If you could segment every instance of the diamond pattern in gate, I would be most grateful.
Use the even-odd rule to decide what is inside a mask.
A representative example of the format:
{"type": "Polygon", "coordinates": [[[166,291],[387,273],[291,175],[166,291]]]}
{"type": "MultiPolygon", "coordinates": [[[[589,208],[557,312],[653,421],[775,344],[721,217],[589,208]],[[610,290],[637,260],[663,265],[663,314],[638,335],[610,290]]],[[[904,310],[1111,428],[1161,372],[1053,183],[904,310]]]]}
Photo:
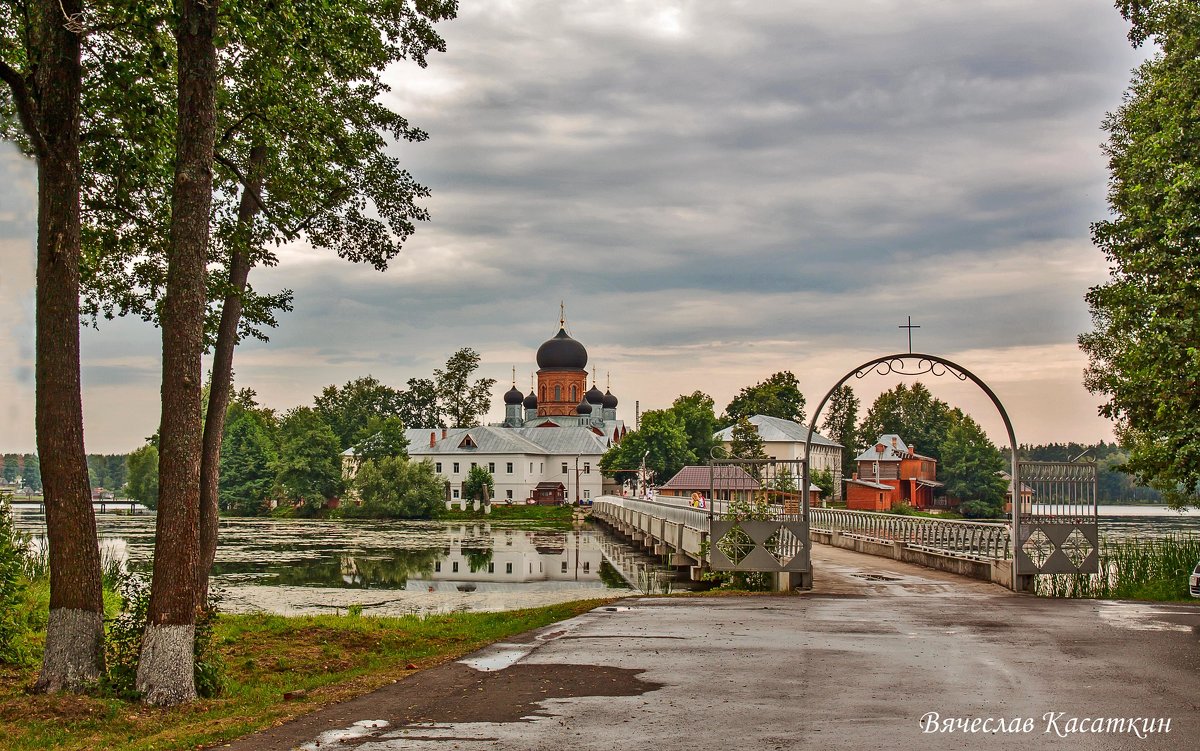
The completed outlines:
{"type": "Polygon", "coordinates": [[[1074,529],[1059,547],[1076,568],[1081,568],[1084,562],[1093,551],[1094,549],[1091,543],[1080,530],[1074,529]]]}
{"type": "Polygon", "coordinates": [[[755,549],[755,544],[748,534],[738,526],[733,526],[721,538],[717,543],[717,547],[735,566],[740,564],[755,549]]]}
{"type": "Polygon", "coordinates": [[[1023,550],[1039,569],[1043,567],[1054,551],[1054,545],[1047,535],[1041,529],[1035,529],[1029,536],[1022,546],[1023,550]]]}
{"type": "Polygon", "coordinates": [[[800,554],[803,549],[803,542],[790,530],[782,526],[764,542],[764,547],[778,563],[781,567],[786,568],[796,556],[800,554]]]}

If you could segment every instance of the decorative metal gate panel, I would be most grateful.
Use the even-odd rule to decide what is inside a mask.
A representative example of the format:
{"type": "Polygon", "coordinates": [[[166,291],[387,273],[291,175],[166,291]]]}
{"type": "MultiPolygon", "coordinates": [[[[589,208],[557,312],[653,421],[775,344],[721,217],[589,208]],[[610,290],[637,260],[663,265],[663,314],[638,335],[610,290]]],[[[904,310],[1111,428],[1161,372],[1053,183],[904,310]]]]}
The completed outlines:
{"type": "Polygon", "coordinates": [[[706,506],[710,519],[709,562],[713,570],[726,571],[779,573],[784,572],[802,573],[810,571],[809,494],[800,490],[806,477],[803,461],[765,459],[761,460],[723,459],[713,461],[709,467],[709,496],[695,501],[706,506]]]}
{"type": "Polygon", "coordinates": [[[1095,462],[1019,462],[1020,492],[1012,494],[1020,499],[1018,509],[1014,516],[1017,528],[1015,539],[1016,574],[1021,575],[1050,574],[1095,574],[1099,571],[1097,507],[1097,470],[1095,462]]]}

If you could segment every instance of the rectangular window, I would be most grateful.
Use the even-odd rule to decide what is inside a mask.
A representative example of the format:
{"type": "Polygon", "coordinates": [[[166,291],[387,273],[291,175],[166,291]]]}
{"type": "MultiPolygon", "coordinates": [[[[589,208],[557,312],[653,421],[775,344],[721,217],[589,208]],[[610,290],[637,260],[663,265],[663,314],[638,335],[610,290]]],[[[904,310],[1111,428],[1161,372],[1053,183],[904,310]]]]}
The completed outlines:
{"type": "Polygon", "coordinates": [[[458,573],[459,569],[459,563],[458,561],[454,561],[453,563],[452,561],[452,573],[458,573]]]}
{"type": "Polygon", "coordinates": [[[568,468],[568,463],[566,462],[562,462],[561,465],[561,469],[563,475],[568,474],[569,469],[568,468]]]}
{"type": "Polygon", "coordinates": [[[441,572],[441,563],[442,562],[439,561],[435,562],[435,572],[441,572]]]}
{"type": "Polygon", "coordinates": [[[561,573],[565,574],[568,570],[568,565],[567,561],[562,561],[561,566],[561,573]]]}
{"type": "Polygon", "coordinates": [[[512,574],[513,572],[513,564],[512,562],[508,562],[507,564],[506,562],[506,573],[508,574],[512,574]]]}
{"type": "Polygon", "coordinates": [[[494,474],[495,472],[495,463],[493,462],[489,462],[488,465],[488,472],[494,474]]]}
{"type": "Polygon", "coordinates": [[[495,573],[495,563],[493,562],[489,562],[488,567],[488,574],[495,573]]]}
{"type": "Polygon", "coordinates": [[[589,474],[590,472],[590,464],[589,462],[585,462],[583,466],[583,473],[585,474],[589,474]]]}
{"type": "Polygon", "coordinates": [[[590,562],[584,562],[583,565],[583,571],[585,574],[590,572],[590,562]]]}
{"type": "Polygon", "coordinates": [[[590,499],[590,490],[585,488],[584,493],[584,498],[586,499],[590,499]]]}
{"type": "Polygon", "coordinates": [[[514,464],[511,462],[506,462],[506,474],[513,474],[514,470],[514,464]]]}
{"type": "Polygon", "coordinates": [[[514,499],[513,498],[513,490],[509,489],[505,491],[506,493],[506,498],[510,500],[514,499]]]}
{"type": "Polygon", "coordinates": [[[459,462],[454,462],[452,466],[452,470],[454,474],[456,474],[460,473],[460,466],[459,462]]]}
{"type": "Polygon", "coordinates": [[[460,490],[458,489],[454,489],[452,493],[453,498],[455,499],[459,499],[460,497],[460,490]]]}
{"type": "Polygon", "coordinates": [[[435,471],[440,474],[443,470],[443,466],[441,462],[436,462],[435,465],[435,471]]]}
{"type": "Polygon", "coordinates": [[[533,472],[533,464],[532,461],[529,465],[529,471],[531,475],[533,472]]]}
{"type": "Polygon", "coordinates": [[[470,465],[472,469],[476,468],[477,467],[477,463],[475,462],[471,462],[470,465]]]}

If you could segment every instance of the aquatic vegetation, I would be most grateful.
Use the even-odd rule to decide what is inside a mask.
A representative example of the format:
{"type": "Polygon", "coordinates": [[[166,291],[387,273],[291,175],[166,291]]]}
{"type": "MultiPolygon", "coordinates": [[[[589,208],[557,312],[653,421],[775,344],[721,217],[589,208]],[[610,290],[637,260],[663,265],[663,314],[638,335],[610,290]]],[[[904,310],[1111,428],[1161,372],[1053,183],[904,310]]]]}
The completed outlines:
{"type": "Polygon", "coordinates": [[[1108,599],[1173,600],[1190,600],[1187,587],[1189,573],[1200,560],[1200,537],[1189,533],[1155,538],[1102,539],[1099,552],[1101,573],[1096,575],[1063,574],[1039,576],[1036,582],[1036,592],[1039,596],[1108,599]]]}

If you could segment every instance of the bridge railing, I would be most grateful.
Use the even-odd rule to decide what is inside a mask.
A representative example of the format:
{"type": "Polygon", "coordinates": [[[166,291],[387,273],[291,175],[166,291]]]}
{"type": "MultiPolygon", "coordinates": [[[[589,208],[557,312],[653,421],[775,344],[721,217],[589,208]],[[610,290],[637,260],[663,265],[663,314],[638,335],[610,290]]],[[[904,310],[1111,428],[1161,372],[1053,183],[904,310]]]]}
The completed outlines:
{"type": "Polygon", "coordinates": [[[603,496],[593,501],[593,512],[604,511],[606,506],[625,508],[642,513],[649,514],[673,523],[681,524],[689,528],[706,532],[709,528],[707,512],[693,507],[667,502],[637,498],[610,496],[603,496]]]}
{"type": "Polygon", "coordinates": [[[910,546],[962,557],[997,560],[1011,559],[1011,528],[1006,524],[916,517],[838,509],[810,508],[810,524],[813,531],[836,532],[876,541],[905,543],[910,546]]]}

